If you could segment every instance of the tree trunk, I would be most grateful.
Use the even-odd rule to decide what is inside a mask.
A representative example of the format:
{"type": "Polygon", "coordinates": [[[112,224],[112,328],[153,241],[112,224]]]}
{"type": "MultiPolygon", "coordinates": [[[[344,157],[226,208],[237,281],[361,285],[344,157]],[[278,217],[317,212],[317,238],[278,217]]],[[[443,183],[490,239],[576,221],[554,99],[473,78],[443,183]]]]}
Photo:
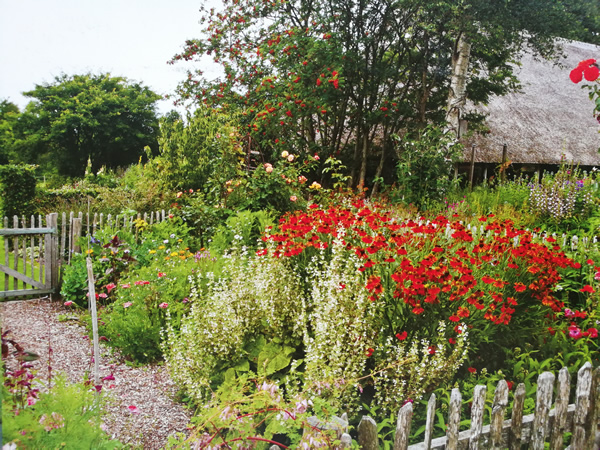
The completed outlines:
{"type": "Polygon", "coordinates": [[[454,132],[457,138],[459,137],[459,123],[461,112],[466,102],[466,90],[471,44],[465,34],[461,33],[455,45],[452,57],[452,72],[449,91],[446,117],[447,125],[447,129],[454,132]]]}
{"type": "Polygon", "coordinates": [[[360,170],[358,187],[359,191],[363,190],[365,186],[366,175],[367,169],[367,159],[368,153],[369,135],[368,130],[365,126],[362,133],[362,155],[361,166],[360,170]]]}
{"type": "Polygon", "coordinates": [[[388,137],[387,126],[384,130],[384,136],[382,144],[381,155],[380,161],[375,174],[375,180],[371,195],[374,196],[378,193],[380,182],[381,175],[383,170],[386,157],[386,147],[388,144],[388,137]]]}

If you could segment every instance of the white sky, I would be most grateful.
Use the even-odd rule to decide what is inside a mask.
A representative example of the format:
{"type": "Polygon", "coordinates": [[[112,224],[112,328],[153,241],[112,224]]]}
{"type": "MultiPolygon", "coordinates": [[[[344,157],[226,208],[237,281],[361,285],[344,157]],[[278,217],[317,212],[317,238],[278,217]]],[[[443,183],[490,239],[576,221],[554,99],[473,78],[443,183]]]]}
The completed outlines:
{"type": "MultiPolygon", "coordinates": [[[[172,93],[179,82],[185,79],[187,70],[193,68],[192,63],[167,64],[168,60],[182,49],[186,39],[200,37],[199,12],[202,0],[0,0],[0,100],[7,99],[23,109],[29,100],[20,93],[31,90],[38,84],[54,82],[54,77],[64,73],[68,75],[88,73],[108,73],[142,83],[161,95],[172,93]]],[[[164,113],[172,109],[172,100],[159,102],[159,112],[164,113]]],[[[212,72],[203,66],[206,75],[210,76],[212,72]]],[[[212,4],[220,5],[220,0],[211,0],[212,4]]],[[[209,59],[205,66],[211,66],[209,59]]]]}

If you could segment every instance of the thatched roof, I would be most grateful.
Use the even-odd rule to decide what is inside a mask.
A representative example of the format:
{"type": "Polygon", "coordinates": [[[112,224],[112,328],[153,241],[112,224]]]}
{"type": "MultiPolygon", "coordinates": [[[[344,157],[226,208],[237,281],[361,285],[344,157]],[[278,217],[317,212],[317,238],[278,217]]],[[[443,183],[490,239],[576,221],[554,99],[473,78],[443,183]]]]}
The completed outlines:
{"type": "Polygon", "coordinates": [[[484,137],[480,136],[465,139],[465,161],[470,160],[472,142],[476,144],[476,162],[500,162],[503,143],[508,145],[508,159],[515,163],[557,164],[563,153],[568,161],[587,166],[600,166],[600,124],[593,116],[594,102],[589,99],[589,90],[580,87],[587,82],[575,84],[569,80],[569,73],[581,60],[593,58],[600,60],[600,46],[578,42],[569,41],[563,43],[566,59],[561,61],[563,68],[544,60],[536,60],[529,54],[525,54],[521,60],[522,66],[516,68],[515,72],[522,84],[522,92],[494,98],[487,106],[479,106],[475,109],[488,115],[487,124],[491,132],[484,137]]]}

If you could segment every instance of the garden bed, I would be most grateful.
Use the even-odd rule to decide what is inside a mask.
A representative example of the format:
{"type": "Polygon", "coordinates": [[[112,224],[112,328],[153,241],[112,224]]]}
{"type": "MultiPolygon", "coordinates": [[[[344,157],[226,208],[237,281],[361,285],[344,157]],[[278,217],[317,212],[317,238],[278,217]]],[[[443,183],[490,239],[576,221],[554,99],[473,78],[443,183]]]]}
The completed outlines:
{"type": "MultiPolygon", "coordinates": [[[[101,356],[100,365],[101,377],[113,376],[114,380],[104,380],[102,389],[109,399],[104,420],[104,428],[107,434],[120,441],[147,449],[163,448],[169,435],[178,432],[185,432],[191,413],[174,400],[178,389],[171,380],[165,366],[160,364],[132,367],[126,364],[116,353],[101,345],[101,356]]],[[[84,327],[76,320],[63,320],[74,315],[61,304],[46,299],[5,302],[0,305],[2,320],[2,331],[11,330],[10,338],[22,345],[26,351],[34,352],[41,357],[32,363],[39,379],[46,383],[48,379],[48,366],[52,367],[53,374],[64,372],[70,382],[81,382],[92,369],[92,347],[84,327]],[[52,359],[48,363],[49,353],[52,359]]],[[[9,367],[17,361],[9,357],[6,362],[9,367]]]]}

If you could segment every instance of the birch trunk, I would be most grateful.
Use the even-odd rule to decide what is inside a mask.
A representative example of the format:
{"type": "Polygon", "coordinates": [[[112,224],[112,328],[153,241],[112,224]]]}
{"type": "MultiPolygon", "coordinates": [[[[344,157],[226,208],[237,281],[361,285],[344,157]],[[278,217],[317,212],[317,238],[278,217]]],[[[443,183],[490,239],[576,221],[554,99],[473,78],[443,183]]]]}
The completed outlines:
{"type": "Polygon", "coordinates": [[[448,130],[453,131],[458,138],[460,114],[466,102],[466,88],[469,63],[471,48],[471,44],[465,34],[461,33],[455,45],[452,57],[452,72],[448,100],[446,118],[448,130]]]}

